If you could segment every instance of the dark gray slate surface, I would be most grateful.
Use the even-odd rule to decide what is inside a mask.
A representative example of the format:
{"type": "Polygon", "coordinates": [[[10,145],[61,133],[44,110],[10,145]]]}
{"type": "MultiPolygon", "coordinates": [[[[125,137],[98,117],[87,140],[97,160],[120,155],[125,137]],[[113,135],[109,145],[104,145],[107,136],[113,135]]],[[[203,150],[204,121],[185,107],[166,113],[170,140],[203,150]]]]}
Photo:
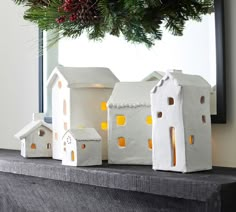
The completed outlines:
{"type": "Polygon", "coordinates": [[[62,166],[60,161],[48,159],[25,159],[21,157],[19,151],[5,150],[0,150],[0,171],[26,175],[68,182],[121,190],[126,191],[134,191],[150,194],[165,196],[165,197],[178,198],[203,202],[207,204],[208,211],[221,211],[223,207],[230,209],[225,211],[229,211],[235,207],[234,201],[236,192],[236,169],[220,168],[215,167],[213,170],[209,171],[187,174],[168,172],[156,172],[151,169],[151,166],[131,166],[109,165],[105,162],[103,166],[93,167],[74,167],[62,166]]]}
{"type": "Polygon", "coordinates": [[[34,177],[5,173],[0,173],[0,211],[3,212],[91,212],[139,212],[200,212],[205,211],[205,203],[197,201],[163,197],[160,196],[136,192],[132,192],[115,189],[111,189],[65,182],[34,177]]]}

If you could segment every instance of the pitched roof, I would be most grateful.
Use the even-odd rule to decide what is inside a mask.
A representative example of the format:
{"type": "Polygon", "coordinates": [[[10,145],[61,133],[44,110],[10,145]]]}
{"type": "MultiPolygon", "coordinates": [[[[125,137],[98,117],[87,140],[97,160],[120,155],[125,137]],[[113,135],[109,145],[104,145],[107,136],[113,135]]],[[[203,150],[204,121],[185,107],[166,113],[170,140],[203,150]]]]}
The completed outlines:
{"type": "Polygon", "coordinates": [[[163,77],[165,73],[164,72],[154,71],[153,72],[146,76],[142,81],[158,81],[163,77]]]}
{"type": "Polygon", "coordinates": [[[116,84],[114,88],[111,96],[108,102],[108,107],[133,107],[146,106],[150,106],[150,93],[151,89],[155,86],[157,82],[155,81],[151,81],[147,82],[145,81],[143,82],[121,82],[116,84]]]}
{"type": "Polygon", "coordinates": [[[99,141],[101,140],[101,136],[98,133],[94,128],[82,128],[80,129],[70,129],[65,133],[63,137],[69,132],[77,141],[99,141]]]}
{"type": "Polygon", "coordinates": [[[77,88],[80,87],[87,87],[108,88],[113,88],[116,82],[119,82],[118,78],[107,68],[97,67],[69,67],[57,66],[53,71],[49,77],[47,84],[48,87],[52,87],[54,83],[58,76],[62,77],[66,80],[68,88],[69,87],[77,88]]]}
{"type": "Polygon", "coordinates": [[[52,130],[51,124],[49,124],[45,122],[42,120],[36,120],[38,121],[33,121],[28,124],[21,130],[15,135],[16,138],[20,140],[28,136],[29,135],[35,130],[41,126],[43,126],[49,129],[50,130],[52,130]]]}
{"type": "Polygon", "coordinates": [[[178,86],[185,87],[190,86],[199,87],[211,88],[209,83],[202,77],[198,75],[193,75],[185,74],[174,72],[167,72],[165,76],[161,79],[153,89],[153,90],[150,92],[155,93],[157,87],[160,87],[164,85],[165,81],[170,79],[178,86]]]}

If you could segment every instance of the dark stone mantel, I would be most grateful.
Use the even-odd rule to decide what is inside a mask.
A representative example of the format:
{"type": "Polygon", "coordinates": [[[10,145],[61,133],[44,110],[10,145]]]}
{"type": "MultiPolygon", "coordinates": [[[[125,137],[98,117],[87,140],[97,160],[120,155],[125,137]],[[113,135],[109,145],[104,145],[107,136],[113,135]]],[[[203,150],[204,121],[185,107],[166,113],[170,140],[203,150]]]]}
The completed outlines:
{"type": "MultiPolygon", "coordinates": [[[[39,208],[32,211],[79,211],[78,208],[84,211],[157,211],[165,212],[174,211],[208,211],[212,212],[229,211],[236,212],[236,205],[233,203],[236,196],[236,169],[215,167],[210,171],[187,174],[169,172],[153,171],[151,166],[140,166],[110,165],[105,162],[102,166],[90,167],[76,167],[62,166],[60,161],[49,159],[26,159],[20,156],[20,152],[11,150],[0,150],[0,207],[6,207],[8,201],[12,202],[12,197],[16,204],[8,204],[15,207],[21,206],[22,211],[30,211],[30,203],[27,207],[17,201],[14,192],[4,193],[3,188],[10,192],[10,189],[4,183],[4,179],[8,179],[9,186],[10,184],[9,179],[12,179],[12,185],[19,183],[26,188],[29,182],[35,182],[37,189],[33,192],[28,191],[32,198],[33,193],[39,198],[37,195],[38,190],[46,194],[51,192],[56,184],[55,195],[61,195],[61,201],[55,200],[51,204],[47,203],[47,199],[40,195],[41,201],[48,205],[45,210],[39,208]],[[95,204],[96,210],[86,209],[90,203],[86,202],[92,198],[89,192],[90,189],[93,194],[97,192],[104,196],[104,205],[109,198],[109,207],[99,205],[102,201],[97,198],[97,204],[94,198],[91,204],[95,204]],[[71,188],[68,192],[72,194],[76,193],[78,200],[74,201],[70,205],[74,205],[73,209],[61,209],[66,206],[63,197],[65,188],[71,188]],[[129,203],[133,203],[132,210],[128,210],[126,201],[130,198],[129,203]],[[81,203],[81,195],[84,194],[81,203]],[[51,185],[43,187],[44,184],[51,185]],[[117,205],[117,200],[121,203],[117,205]],[[121,201],[125,202],[122,205],[121,201]],[[8,173],[15,173],[13,175],[8,173]]],[[[26,195],[23,199],[27,200],[27,191],[18,191],[20,195],[26,195]]],[[[19,200],[22,200],[22,196],[19,200]]]]}

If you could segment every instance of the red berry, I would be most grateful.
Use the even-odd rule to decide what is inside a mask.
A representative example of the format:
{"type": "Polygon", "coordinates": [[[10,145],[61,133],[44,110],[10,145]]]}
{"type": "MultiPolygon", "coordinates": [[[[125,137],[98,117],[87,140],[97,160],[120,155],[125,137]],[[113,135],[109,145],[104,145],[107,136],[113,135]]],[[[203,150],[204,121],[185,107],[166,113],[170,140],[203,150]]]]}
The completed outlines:
{"type": "Polygon", "coordinates": [[[78,17],[77,14],[73,13],[69,18],[71,22],[72,22],[76,21],[78,17]]]}
{"type": "Polygon", "coordinates": [[[63,23],[63,21],[64,23],[66,19],[65,16],[60,16],[62,17],[56,18],[56,22],[59,24],[63,23]]]}

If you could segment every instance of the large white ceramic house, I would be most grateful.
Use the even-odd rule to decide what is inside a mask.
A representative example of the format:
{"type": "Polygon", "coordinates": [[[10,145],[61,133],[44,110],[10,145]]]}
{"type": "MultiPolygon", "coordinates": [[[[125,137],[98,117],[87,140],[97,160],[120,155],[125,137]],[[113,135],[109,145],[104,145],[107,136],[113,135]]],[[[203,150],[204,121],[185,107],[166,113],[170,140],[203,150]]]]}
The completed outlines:
{"type": "Polygon", "coordinates": [[[83,128],[79,129],[71,129],[67,131],[63,137],[63,152],[62,165],[75,166],[88,166],[101,165],[102,163],[102,153],[101,138],[100,136],[94,128],[83,128]]]}
{"type": "Polygon", "coordinates": [[[172,73],[168,72],[158,83],[151,92],[151,101],[153,125],[152,131],[153,149],[153,170],[166,170],[184,172],[191,172],[212,169],[211,138],[210,100],[210,86],[206,80],[199,76],[189,75],[178,73],[172,73]]]}
{"type": "Polygon", "coordinates": [[[33,113],[33,120],[15,135],[15,137],[21,141],[21,155],[24,157],[28,158],[45,157],[52,157],[52,130],[51,125],[45,122],[44,119],[44,114],[37,113],[33,113]]]}
{"type": "Polygon", "coordinates": [[[150,92],[152,88],[156,85],[156,81],[152,82],[125,82],[117,83],[108,102],[108,119],[109,123],[108,142],[108,162],[111,164],[136,164],[151,165],[152,161],[152,132],[151,134],[152,127],[152,123],[150,103],[150,92]]]}
{"type": "Polygon", "coordinates": [[[114,87],[115,83],[119,81],[113,73],[108,68],[76,68],[57,66],[48,79],[48,87],[52,89],[52,113],[53,135],[53,159],[62,159],[63,146],[62,141],[63,136],[68,129],[74,129],[84,127],[91,127],[96,129],[102,138],[102,143],[103,159],[107,159],[107,111],[106,104],[114,87]]]}

